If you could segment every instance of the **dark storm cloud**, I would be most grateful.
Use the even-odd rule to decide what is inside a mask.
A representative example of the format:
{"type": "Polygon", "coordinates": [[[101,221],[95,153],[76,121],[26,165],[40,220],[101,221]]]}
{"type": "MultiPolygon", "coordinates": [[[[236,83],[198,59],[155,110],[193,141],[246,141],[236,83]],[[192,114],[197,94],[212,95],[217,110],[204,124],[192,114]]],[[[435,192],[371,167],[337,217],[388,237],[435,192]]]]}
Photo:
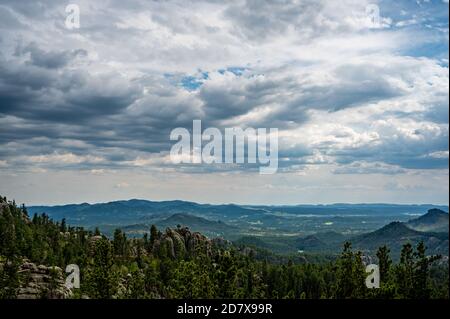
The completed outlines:
{"type": "Polygon", "coordinates": [[[82,49],[70,51],[51,52],[47,52],[41,49],[35,43],[31,43],[24,47],[17,46],[15,53],[16,56],[20,56],[25,55],[29,52],[30,60],[26,62],[39,67],[54,69],[64,67],[71,61],[79,56],[82,57],[87,55],[87,51],[82,49]]]}
{"type": "Polygon", "coordinates": [[[387,99],[404,94],[401,89],[392,85],[384,78],[378,75],[384,71],[374,67],[364,67],[347,64],[339,67],[335,70],[334,74],[337,81],[331,85],[325,86],[317,86],[309,88],[305,95],[301,97],[299,103],[309,108],[323,108],[332,111],[340,110],[348,107],[352,107],[387,99]]]}
{"type": "Polygon", "coordinates": [[[17,116],[23,118],[34,120],[52,121],[65,123],[82,122],[88,122],[97,118],[119,113],[119,112],[127,107],[136,99],[140,92],[139,86],[121,79],[119,74],[113,73],[93,77],[87,72],[76,70],[52,70],[67,64],[74,55],[78,55],[84,50],[78,50],[70,53],[46,53],[45,58],[41,56],[34,58],[31,63],[0,59],[0,98],[1,104],[0,113],[17,116]],[[54,61],[48,57],[56,57],[54,61]]]}
{"type": "Polygon", "coordinates": [[[307,110],[321,110],[333,112],[374,102],[386,100],[406,94],[403,89],[392,85],[381,74],[386,74],[385,70],[373,66],[345,64],[330,72],[333,80],[326,83],[318,84],[311,79],[311,74],[306,73],[295,76],[295,71],[291,71],[281,77],[278,73],[284,74],[287,70],[274,70],[263,75],[253,74],[248,71],[242,75],[228,74],[228,78],[223,82],[209,84],[208,80],[199,90],[199,98],[205,103],[205,115],[208,119],[217,120],[225,119],[246,114],[258,107],[262,107],[269,104],[279,104],[278,108],[274,109],[268,121],[261,121],[250,125],[267,125],[272,123],[273,127],[285,128],[308,121],[307,110]]]}
{"type": "MultiPolygon", "coordinates": [[[[81,155],[88,152],[105,159],[98,163],[71,163],[70,168],[77,164],[84,168],[90,166],[128,166],[119,162],[131,161],[141,153],[156,153],[169,151],[171,144],[168,138],[171,129],[178,126],[191,129],[193,118],[204,119],[203,128],[249,112],[258,107],[275,103],[281,106],[269,119],[250,123],[264,127],[289,128],[308,121],[306,111],[314,109],[332,112],[374,101],[388,99],[402,92],[389,88],[383,80],[376,81],[376,76],[365,74],[362,68],[354,78],[347,73],[339,77],[339,85],[327,87],[301,83],[291,76],[258,78],[254,75],[232,75],[230,87],[221,82],[207,83],[196,92],[188,94],[183,88],[165,87],[147,88],[147,93],[141,94],[141,86],[153,82],[146,78],[132,84],[115,76],[93,77],[81,72],[49,70],[35,66],[2,64],[2,116],[14,116],[22,120],[17,122],[3,121],[3,126],[9,128],[0,134],[0,141],[6,143],[14,141],[16,145],[12,148],[5,147],[1,152],[2,156],[50,154],[55,150],[81,155]],[[367,94],[354,94],[360,87],[367,94]],[[64,143],[64,140],[79,141],[83,143],[64,143]],[[36,137],[43,138],[36,144],[36,137]]],[[[315,148],[341,164],[374,160],[408,168],[442,168],[446,166],[445,159],[433,158],[425,155],[448,148],[445,136],[427,136],[421,143],[404,140],[386,140],[380,145],[333,149],[334,143],[319,143],[315,148]]],[[[312,158],[313,152],[310,147],[296,148],[291,147],[280,150],[280,168],[321,162],[312,158]]],[[[337,173],[363,171],[366,167],[351,170],[336,170],[337,173]]],[[[377,168],[367,168],[367,172],[382,171],[377,168]]]]}

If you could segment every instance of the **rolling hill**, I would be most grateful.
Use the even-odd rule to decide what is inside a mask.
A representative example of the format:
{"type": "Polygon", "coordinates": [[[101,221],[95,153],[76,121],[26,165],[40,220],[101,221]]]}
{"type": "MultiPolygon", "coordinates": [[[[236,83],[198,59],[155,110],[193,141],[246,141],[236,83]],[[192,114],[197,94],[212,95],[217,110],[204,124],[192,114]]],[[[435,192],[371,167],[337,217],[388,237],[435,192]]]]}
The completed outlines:
{"type": "Polygon", "coordinates": [[[439,209],[430,209],[426,214],[415,219],[411,220],[407,222],[407,226],[415,230],[427,232],[449,232],[449,214],[439,209]]]}
{"type": "Polygon", "coordinates": [[[97,226],[106,234],[111,234],[115,228],[121,228],[131,236],[139,236],[148,231],[151,224],[155,224],[160,228],[186,226],[212,237],[220,236],[229,240],[247,243],[279,253],[316,252],[339,252],[345,240],[351,240],[355,248],[370,251],[386,244],[392,247],[392,251],[400,249],[402,244],[408,241],[415,243],[423,239],[432,252],[448,253],[448,214],[442,210],[449,208],[443,206],[427,205],[354,204],[275,206],[260,206],[225,204],[221,205],[201,204],[181,200],[167,201],[153,201],[133,199],[94,204],[85,203],[56,206],[28,206],[28,214],[45,213],[55,220],[65,219],[69,225],[82,226],[92,229],[97,226]],[[427,214],[411,220],[411,216],[419,215],[428,210],[427,214]]]}
{"type": "Polygon", "coordinates": [[[354,248],[373,253],[381,246],[386,245],[390,248],[394,255],[401,251],[402,245],[408,242],[415,246],[422,240],[425,244],[430,254],[441,254],[448,255],[449,243],[448,233],[442,233],[422,232],[409,228],[405,223],[397,222],[393,222],[376,231],[354,237],[350,239],[354,248]]]}
{"type": "MultiPolygon", "coordinates": [[[[144,233],[148,233],[152,224],[156,225],[158,229],[175,228],[179,226],[188,227],[190,230],[203,233],[210,237],[229,237],[232,233],[237,231],[237,228],[229,225],[221,221],[216,221],[188,214],[177,213],[165,218],[166,217],[153,219],[152,218],[151,222],[128,225],[120,227],[127,234],[132,237],[141,237],[144,233]]],[[[111,235],[118,226],[116,225],[103,225],[102,230],[106,235],[111,235]]]]}

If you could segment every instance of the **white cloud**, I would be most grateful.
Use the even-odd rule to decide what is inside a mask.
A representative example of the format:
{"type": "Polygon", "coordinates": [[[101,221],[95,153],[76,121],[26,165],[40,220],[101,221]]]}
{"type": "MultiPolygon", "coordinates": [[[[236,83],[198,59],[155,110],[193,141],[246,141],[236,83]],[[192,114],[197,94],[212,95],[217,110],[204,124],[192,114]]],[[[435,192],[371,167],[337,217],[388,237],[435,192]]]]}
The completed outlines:
{"type": "MultiPolygon", "coordinates": [[[[167,157],[170,146],[167,133],[175,127],[191,125],[193,119],[202,119],[207,126],[233,126],[274,127],[280,128],[280,171],[295,176],[314,176],[308,183],[325,186],[322,176],[341,182],[338,172],[402,177],[416,170],[434,171],[435,177],[448,173],[448,49],[435,49],[448,41],[448,14],[441,10],[439,2],[421,3],[420,9],[402,3],[395,10],[386,2],[353,0],[337,1],[272,1],[238,0],[231,2],[205,1],[132,1],[126,4],[111,0],[106,4],[81,0],[81,29],[69,31],[64,26],[64,5],[57,1],[48,0],[26,6],[14,1],[5,1],[0,7],[2,37],[0,45],[0,124],[5,130],[0,131],[0,173],[36,168],[48,170],[48,174],[74,169],[85,170],[92,179],[105,177],[112,169],[129,173],[141,170],[166,171],[182,174],[188,171],[185,167],[173,167],[167,157]],[[365,9],[376,3],[381,10],[377,25],[365,9]]],[[[232,175],[235,168],[202,167],[197,171],[207,176],[216,172],[232,175]]],[[[130,178],[112,182],[108,187],[128,180],[130,193],[137,184],[130,178]]],[[[366,181],[362,178],[354,182],[362,187],[366,181]]],[[[215,184],[213,176],[205,184],[215,184]]]]}
{"type": "Polygon", "coordinates": [[[56,165],[65,164],[73,164],[90,163],[95,164],[104,162],[103,158],[97,156],[87,155],[80,156],[72,153],[68,153],[60,154],[56,152],[52,154],[39,155],[35,155],[24,158],[24,161],[37,164],[58,164],[56,165]]]}

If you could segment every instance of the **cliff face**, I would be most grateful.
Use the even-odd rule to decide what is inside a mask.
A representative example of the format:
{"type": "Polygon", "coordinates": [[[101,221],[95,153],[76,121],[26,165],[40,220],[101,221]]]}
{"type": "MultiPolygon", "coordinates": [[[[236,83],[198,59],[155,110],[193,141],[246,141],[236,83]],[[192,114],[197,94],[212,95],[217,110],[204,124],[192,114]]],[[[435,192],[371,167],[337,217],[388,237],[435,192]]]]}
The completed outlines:
{"type": "Polygon", "coordinates": [[[21,283],[17,297],[19,299],[63,299],[70,298],[73,292],[65,286],[64,274],[61,268],[57,267],[50,267],[42,265],[37,265],[26,260],[20,267],[19,273],[21,274],[21,283]]]}
{"type": "Polygon", "coordinates": [[[173,258],[181,258],[186,255],[193,255],[201,253],[211,256],[212,250],[212,241],[205,236],[197,232],[192,232],[186,227],[181,227],[176,229],[167,228],[165,233],[159,235],[158,239],[154,241],[153,252],[160,254],[166,254],[173,258]]]}

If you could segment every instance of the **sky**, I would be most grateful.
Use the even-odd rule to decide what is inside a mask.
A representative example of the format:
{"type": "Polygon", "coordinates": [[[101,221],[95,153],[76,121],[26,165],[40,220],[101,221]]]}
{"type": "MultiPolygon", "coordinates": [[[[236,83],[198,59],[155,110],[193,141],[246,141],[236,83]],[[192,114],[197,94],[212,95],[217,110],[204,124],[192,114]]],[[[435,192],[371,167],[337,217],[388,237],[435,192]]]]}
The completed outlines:
{"type": "Polygon", "coordinates": [[[0,194],[27,205],[96,202],[135,198],[154,200],[180,199],[206,203],[274,204],[359,203],[428,203],[449,205],[449,82],[448,59],[449,32],[448,0],[367,1],[363,0],[237,0],[227,1],[153,0],[61,1],[55,0],[33,1],[0,0],[0,194]],[[194,119],[201,119],[203,127],[279,128],[279,167],[276,174],[262,175],[252,165],[173,164],[169,155],[173,142],[169,138],[171,130],[178,127],[191,128],[194,119]],[[67,28],[65,6],[71,2],[80,8],[80,28],[67,28]]]}

